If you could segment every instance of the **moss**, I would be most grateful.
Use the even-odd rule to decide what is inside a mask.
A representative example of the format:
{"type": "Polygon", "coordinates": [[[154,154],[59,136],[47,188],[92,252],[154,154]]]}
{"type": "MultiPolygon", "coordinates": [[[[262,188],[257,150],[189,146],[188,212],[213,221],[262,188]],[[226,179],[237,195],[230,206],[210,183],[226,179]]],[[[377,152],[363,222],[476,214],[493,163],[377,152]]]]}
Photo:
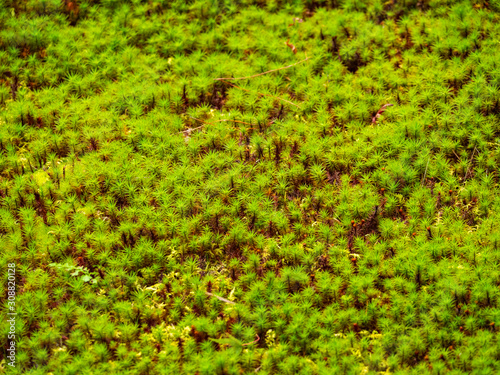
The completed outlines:
{"type": "MultiPolygon", "coordinates": [[[[499,237],[495,225],[499,218],[498,191],[499,140],[498,11],[495,1],[311,1],[162,1],[4,1],[0,13],[0,235],[4,248],[1,265],[16,263],[18,372],[51,373],[115,372],[145,374],[178,373],[355,373],[496,372],[499,357],[495,337],[499,322],[498,263],[499,237]]],[[[0,341],[7,348],[6,334],[0,341]]]]}

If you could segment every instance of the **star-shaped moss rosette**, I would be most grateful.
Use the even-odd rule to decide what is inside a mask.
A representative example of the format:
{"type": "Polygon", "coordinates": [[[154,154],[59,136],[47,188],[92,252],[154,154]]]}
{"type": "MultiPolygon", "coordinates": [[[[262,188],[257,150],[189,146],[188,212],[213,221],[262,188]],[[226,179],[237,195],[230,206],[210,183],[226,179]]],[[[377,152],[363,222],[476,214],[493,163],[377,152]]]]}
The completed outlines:
{"type": "MultiPolygon", "coordinates": [[[[499,322],[498,261],[500,237],[496,229],[499,216],[498,172],[499,162],[499,7],[496,1],[276,1],[164,1],[84,0],[58,1],[4,0],[0,8],[0,257],[3,265],[16,264],[16,366],[0,361],[2,370],[30,374],[122,373],[126,374],[341,373],[498,373],[500,353],[496,336],[499,322]]],[[[7,324],[0,345],[9,348],[7,324]]],[[[9,291],[8,274],[1,290],[9,291]]]]}

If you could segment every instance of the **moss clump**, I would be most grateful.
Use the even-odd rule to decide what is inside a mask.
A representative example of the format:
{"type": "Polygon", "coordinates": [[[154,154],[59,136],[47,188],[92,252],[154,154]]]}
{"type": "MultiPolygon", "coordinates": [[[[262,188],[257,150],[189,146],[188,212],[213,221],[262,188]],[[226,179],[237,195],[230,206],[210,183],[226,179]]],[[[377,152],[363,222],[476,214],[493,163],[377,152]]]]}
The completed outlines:
{"type": "MultiPolygon", "coordinates": [[[[20,1],[0,0],[0,233],[2,270],[16,264],[16,363],[0,362],[1,369],[15,373],[231,374],[236,373],[496,373],[500,366],[499,323],[500,241],[496,224],[500,217],[498,169],[500,161],[499,6],[493,1],[270,1],[20,1]]],[[[0,287],[3,321],[8,320],[8,273],[0,287]]],[[[3,324],[0,345],[9,348],[8,326],[3,324]]]]}

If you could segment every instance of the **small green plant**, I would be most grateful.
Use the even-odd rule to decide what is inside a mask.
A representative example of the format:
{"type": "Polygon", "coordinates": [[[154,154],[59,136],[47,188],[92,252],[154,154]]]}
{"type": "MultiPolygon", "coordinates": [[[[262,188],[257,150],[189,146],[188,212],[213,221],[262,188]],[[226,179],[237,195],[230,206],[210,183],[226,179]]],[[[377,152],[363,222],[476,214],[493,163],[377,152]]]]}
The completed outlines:
{"type": "Polygon", "coordinates": [[[97,272],[90,272],[86,267],[80,266],[75,266],[68,263],[63,264],[57,263],[50,263],[49,266],[60,272],[68,274],[72,277],[79,278],[81,281],[86,282],[93,284],[97,283],[97,272]]]}
{"type": "Polygon", "coordinates": [[[486,372],[497,372],[499,355],[496,347],[498,291],[498,180],[499,151],[498,7],[494,1],[383,2],[378,0],[269,2],[191,1],[128,2],[120,0],[45,1],[7,1],[0,9],[0,236],[5,249],[0,256],[4,264],[16,263],[16,323],[18,372],[198,373],[203,374],[249,373],[486,372]]]}

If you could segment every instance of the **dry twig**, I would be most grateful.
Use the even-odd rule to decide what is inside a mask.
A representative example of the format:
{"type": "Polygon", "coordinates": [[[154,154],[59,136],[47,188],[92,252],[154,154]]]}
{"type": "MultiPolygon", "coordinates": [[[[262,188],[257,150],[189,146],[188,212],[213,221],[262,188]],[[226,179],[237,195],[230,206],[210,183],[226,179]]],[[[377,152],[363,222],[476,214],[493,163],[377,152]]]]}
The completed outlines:
{"type": "Polygon", "coordinates": [[[372,123],[374,123],[375,124],[377,120],[380,116],[386,109],[388,107],[393,106],[392,102],[387,104],[383,105],[378,111],[374,117],[372,119],[372,123]]]}
{"type": "MultiPolygon", "coordinates": [[[[231,122],[244,124],[253,126],[253,124],[237,120],[225,119],[215,120],[211,122],[207,122],[191,116],[189,116],[193,119],[204,124],[194,128],[190,128],[182,131],[180,132],[183,133],[188,136],[192,131],[199,129],[205,126],[206,125],[212,125],[217,122],[231,122]]],[[[251,128],[249,129],[253,129],[255,128],[251,128]]]]}
{"type": "MultiPolygon", "coordinates": [[[[211,296],[216,298],[223,302],[230,304],[235,304],[235,302],[234,302],[222,297],[209,292],[204,292],[209,296],[211,296]]],[[[247,343],[246,345],[248,345],[247,343]]]]}
{"type": "MultiPolygon", "coordinates": [[[[262,96],[266,96],[270,97],[283,101],[292,105],[295,106],[300,109],[301,107],[298,105],[285,99],[275,96],[258,92],[256,93],[262,96]]],[[[236,88],[252,93],[254,93],[253,91],[246,89],[230,83],[228,81],[228,84],[236,88]]]]}
{"type": "Polygon", "coordinates": [[[250,76],[233,78],[228,78],[230,77],[224,78],[216,78],[213,80],[220,80],[218,81],[229,80],[237,80],[248,79],[256,77],[270,73],[285,69],[287,69],[303,62],[310,59],[312,57],[309,57],[305,59],[293,64],[283,67],[271,70],[258,74],[250,76]]]}
{"type": "Polygon", "coordinates": [[[254,341],[247,343],[242,344],[242,346],[246,346],[251,345],[258,342],[260,340],[260,336],[257,334],[256,333],[257,339],[254,340],[254,341]]]}
{"type": "Polygon", "coordinates": [[[464,177],[464,181],[466,181],[468,175],[471,167],[472,166],[472,162],[474,155],[476,151],[476,147],[475,146],[471,157],[471,158],[469,162],[469,166],[464,177]]]}

